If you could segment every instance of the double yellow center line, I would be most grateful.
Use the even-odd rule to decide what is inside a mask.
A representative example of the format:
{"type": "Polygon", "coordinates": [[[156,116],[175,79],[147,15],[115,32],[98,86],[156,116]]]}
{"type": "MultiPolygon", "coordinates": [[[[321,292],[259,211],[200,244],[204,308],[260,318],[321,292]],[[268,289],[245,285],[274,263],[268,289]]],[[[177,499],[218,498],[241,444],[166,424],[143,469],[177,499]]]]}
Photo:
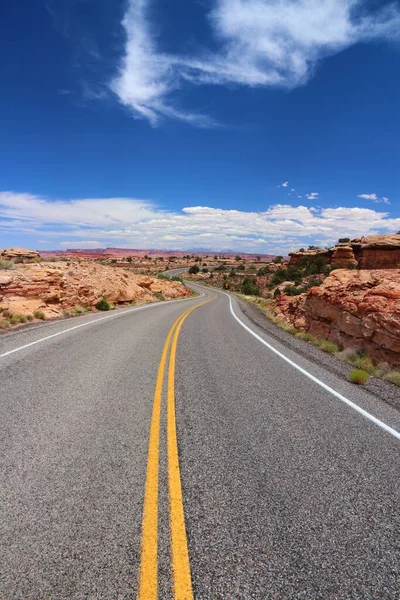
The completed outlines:
{"type": "Polygon", "coordinates": [[[157,600],[158,596],[158,498],[159,476],[159,445],[163,384],[169,348],[171,344],[168,372],[167,401],[167,445],[171,556],[174,600],[193,600],[190,566],[183,505],[178,450],[175,409],[175,366],[178,337],[183,323],[190,313],[210,301],[208,300],[189,309],[177,318],[169,332],[162,353],[157,376],[150,431],[142,526],[142,540],[138,600],[157,600]]]}

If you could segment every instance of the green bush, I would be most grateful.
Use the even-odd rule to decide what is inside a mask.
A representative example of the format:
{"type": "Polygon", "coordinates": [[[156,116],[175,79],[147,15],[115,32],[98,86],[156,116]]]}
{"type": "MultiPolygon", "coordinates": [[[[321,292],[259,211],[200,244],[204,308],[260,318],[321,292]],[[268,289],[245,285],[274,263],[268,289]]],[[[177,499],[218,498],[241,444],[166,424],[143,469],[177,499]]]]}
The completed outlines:
{"type": "Polygon", "coordinates": [[[108,311],[111,309],[111,305],[110,304],[105,298],[101,298],[96,304],[95,307],[100,311],[108,311]]]}
{"type": "Polygon", "coordinates": [[[359,385],[365,384],[369,379],[370,377],[369,373],[363,370],[359,369],[354,369],[349,373],[348,378],[348,380],[352,383],[359,385]]]}
{"type": "Polygon", "coordinates": [[[344,238],[339,238],[338,243],[346,243],[350,242],[350,238],[346,237],[344,238]]]}
{"type": "Polygon", "coordinates": [[[0,329],[6,329],[10,327],[10,323],[9,319],[4,318],[0,318],[0,329]]]}
{"type": "Polygon", "coordinates": [[[156,293],[154,294],[158,300],[163,301],[165,301],[165,298],[162,293],[158,292],[154,292],[156,293]]]}
{"type": "Polygon", "coordinates": [[[41,311],[38,310],[33,312],[34,316],[36,319],[45,320],[45,314],[41,311]]]}
{"type": "Polygon", "coordinates": [[[199,273],[200,269],[197,265],[194,265],[190,267],[188,272],[190,273],[188,274],[195,274],[199,273]]]}
{"type": "Polygon", "coordinates": [[[242,283],[241,290],[243,294],[248,295],[260,296],[260,289],[257,285],[256,280],[251,278],[245,277],[242,283]]]}
{"type": "Polygon", "coordinates": [[[158,279],[164,280],[168,280],[169,278],[163,273],[159,273],[157,276],[158,279]]]}

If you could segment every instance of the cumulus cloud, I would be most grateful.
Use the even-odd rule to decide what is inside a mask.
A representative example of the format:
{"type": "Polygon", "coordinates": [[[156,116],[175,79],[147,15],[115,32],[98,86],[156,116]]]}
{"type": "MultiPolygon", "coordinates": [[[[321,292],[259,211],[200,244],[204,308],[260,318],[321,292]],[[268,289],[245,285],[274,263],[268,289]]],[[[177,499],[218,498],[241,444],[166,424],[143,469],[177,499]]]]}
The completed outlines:
{"type": "Polygon", "coordinates": [[[380,212],[365,208],[321,208],[280,204],[271,206],[262,212],[250,212],[202,206],[189,206],[175,212],[161,211],[154,203],[144,200],[125,198],[82,199],[55,201],[30,194],[20,194],[9,192],[0,193],[0,232],[4,234],[12,232],[14,237],[18,235],[34,234],[36,239],[50,240],[52,248],[60,244],[64,247],[99,247],[105,245],[142,248],[179,249],[186,250],[196,249],[267,252],[284,253],[308,243],[318,243],[331,244],[344,235],[352,237],[377,233],[394,232],[400,230],[400,218],[391,218],[388,212],[380,212]]]}
{"type": "Polygon", "coordinates": [[[306,195],[307,199],[312,200],[317,200],[319,196],[319,193],[315,192],[313,192],[311,193],[306,195]]]}
{"type": "Polygon", "coordinates": [[[214,49],[202,48],[193,55],[165,53],[155,41],[155,27],[149,18],[149,0],[130,0],[122,24],[126,37],[125,50],[118,73],[110,85],[121,103],[131,108],[136,116],[146,118],[154,125],[164,116],[180,119],[199,125],[207,125],[201,116],[186,111],[177,106],[172,94],[186,84],[265,86],[291,88],[304,84],[312,76],[319,61],[357,43],[380,39],[400,39],[400,11],[397,3],[387,4],[375,10],[368,10],[367,0],[252,0],[213,0],[211,9],[207,16],[214,49]]]}

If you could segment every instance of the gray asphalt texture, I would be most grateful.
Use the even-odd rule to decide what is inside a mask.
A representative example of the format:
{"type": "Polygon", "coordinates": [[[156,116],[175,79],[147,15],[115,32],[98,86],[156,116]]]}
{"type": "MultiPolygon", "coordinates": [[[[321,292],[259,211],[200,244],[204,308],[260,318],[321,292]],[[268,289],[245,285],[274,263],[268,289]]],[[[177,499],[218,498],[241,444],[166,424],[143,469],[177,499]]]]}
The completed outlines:
{"type": "MultiPolygon", "coordinates": [[[[178,343],[176,386],[178,439],[193,585],[196,599],[251,599],[398,600],[400,596],[400,442],[348,407],[265,348],[231,317],[228,297],[219,294],[216,299],[195,311],[185,321],[178,343]]],[[[177,316],[203,299],[193,299],[120,314],[96,323],[100,316],[85,316],[0,337],[0,354],[82,323],[92,323],[0,359],[2,466],[1,472],[2,536],[0,597],[4,600],[59,600],[136,599],[143,500],[149,431],[156,375],[165,337],[177,316]]],[[[244,322],[299,364],[392,427],[400,428],[399,412],[367,390],[352,386],[332,371],[274,339],[251,322],[234,301],[235,311],[244,322]]],[[[162,422],[160,479],[160,600],[171,599],[165,454],[165,418],[162,422]]]]}

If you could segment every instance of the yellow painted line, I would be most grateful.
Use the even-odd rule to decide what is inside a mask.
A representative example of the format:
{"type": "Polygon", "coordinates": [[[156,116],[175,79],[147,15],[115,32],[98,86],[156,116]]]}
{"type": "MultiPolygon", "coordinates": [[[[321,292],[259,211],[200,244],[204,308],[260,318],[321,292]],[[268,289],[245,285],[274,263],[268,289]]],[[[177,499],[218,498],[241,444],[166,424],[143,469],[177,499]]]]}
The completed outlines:
{"type": "Polygon", "coordinates": [[[158,590],[158,491],[159,469],[159,440],[163,382],[169,344],[174,330],[180,320],[184,319],[191,308],[177,318],[170,330],[163,348],[157,376],[150,431],[144,501],[142,525],[142,539],[141,558],[139,574],[139,583],[138,600],[157,600],[158,590]]]}
{"type": "Polygon", "coordinates": [[[177,343],[180,331],[184,321],[191,312],[211,300],[208,300],[188,310],[183,316],[176,328],[172,343],[169,363],[167,405],[167,443],[170,521],[171,555],[173,578],[173,588],[174,600],[193,600],[193,594],[191,578],[189,554],[185,524],[180,472],[178,450],[175,405],[175,370],[177,343]]]}

